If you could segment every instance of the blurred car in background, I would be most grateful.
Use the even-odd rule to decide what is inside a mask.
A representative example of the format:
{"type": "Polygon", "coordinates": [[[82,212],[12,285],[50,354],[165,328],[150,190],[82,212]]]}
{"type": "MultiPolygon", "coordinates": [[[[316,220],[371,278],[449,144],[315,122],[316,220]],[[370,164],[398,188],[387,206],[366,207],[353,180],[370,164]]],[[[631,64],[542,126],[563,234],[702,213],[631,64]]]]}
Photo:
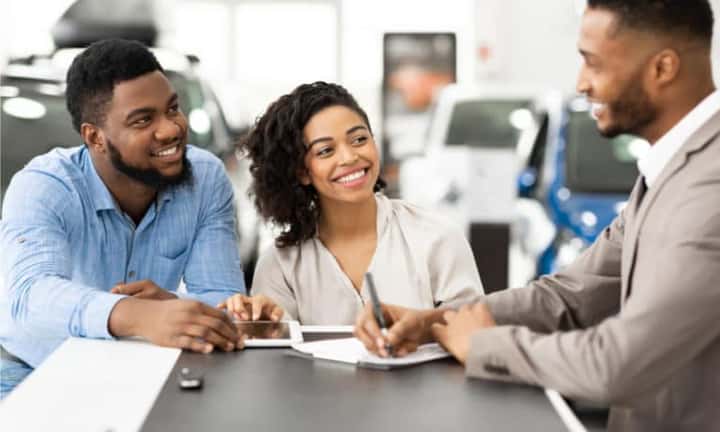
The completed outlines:
{"type": "Polygon", "coordinates": [[[531,216],[525,214],[523,236],[526,245],[532,243],[526,250],[534,250],[538,275],[551,273],[563,268],[579,256],[612,221],[625,206],[630,192],[638,176],[636,161],[650,148],[646,140],[628,135],[622,135],[612,139],[605,138],[599,134],[595,121],[590,115],[590,107],[585,98],[564,98],[556,93],[547,96],[537,108],[540,115],[539,128],[524,169],[518,179],[519,196],[538,202],[544,211],[544,215],[535,211],[531,216]]]}
{"type": "Polygon", "coordinates": [[[487,292],[526,282],[530,276],[525,268],[535,268],[514,258],[525,256],[515,253],[514,224],[517,200],[517,177],[532,143],[537,125],[531,107],[539,92],[524,85],[476,86],[448,85],[438,95],[426,130],[406,135],[403,143],[396,144],[395,149],[401,152],[399,171],[399,191],[401,197],[415,204],[434,210],[464,231],[469,240],[487,292]]]}
{"type": "Polygon", "coordinates": [[[458,85],[449,85],[439,92],[426,130],[410,131],[396,147],[401,161],[399,169],[399,188],[401,197],[419,205],[440,210],[459,223],[468,224],[471,203],[464,198],[482,186],[473,181],[473,170],[482,164],[488,181],[497,196],[498,188],[502,189],[502,199],[515,198],[514,186],[517,173],[521,167],[522,155],[530,145],[521,143],[528,130],[536,125],[530,108],[536,96],[533,91],[519,86],[485,87],[469,87],[458,85]]]}
{"type": "MultiPolygon", "coordinates": [[[[24,167],[33,157],[43,154],[56,147],[70,147],[82,144],[82,139],[72,127],[71,120],[65,106],[65,74],[72,60],[82,49],[60,49],[51,56],[31,57],[14,60],[4,69],[0,81],[0,138],[1,150],[0,173],[1,199],[13,175],[24,167]]],[[[242,262],[250,275],[257,256],[259,222],[255,211],[247,195],[250,179],[247,161],[236,158],[231,135],[217,98],[210,88],[196,73],[197,59],[166,50],[152,49],[178,94],[180,105],[187,116],[189,125],[188,142],[212,152],[223,160],[234,188],[237,202],[240,239],[239,246],[242,262]]]]}

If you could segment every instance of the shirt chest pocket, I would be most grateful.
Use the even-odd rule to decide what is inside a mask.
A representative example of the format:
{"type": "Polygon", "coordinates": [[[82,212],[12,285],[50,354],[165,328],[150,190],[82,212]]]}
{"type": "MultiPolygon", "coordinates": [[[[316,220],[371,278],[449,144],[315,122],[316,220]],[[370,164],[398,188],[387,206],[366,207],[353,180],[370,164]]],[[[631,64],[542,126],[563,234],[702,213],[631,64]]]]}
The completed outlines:
{"type": "Polygon", "coordinates": [[[194,233],[187,232],[187,230],[177,226],[160,226],[156,228],[155,237],[155,242],[157,246],[157,254],[169,260],[176,260],[189,251],[194,233]]]}

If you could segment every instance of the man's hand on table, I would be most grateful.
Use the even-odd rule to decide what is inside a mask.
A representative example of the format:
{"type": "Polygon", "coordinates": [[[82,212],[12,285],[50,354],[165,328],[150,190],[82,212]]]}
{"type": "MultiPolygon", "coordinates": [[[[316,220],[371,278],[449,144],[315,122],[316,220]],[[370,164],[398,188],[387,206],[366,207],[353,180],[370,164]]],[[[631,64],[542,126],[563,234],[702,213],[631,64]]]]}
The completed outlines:
{"type": "Polygon", "coordinates": [[[182,299],[160,301],[129,297],[121,300],[116,304],[110,315],[108,326],[110,333],[117,337],[130,336],[140,336],[157,345],[187,349],[197,352],[208,353],[217,348],[227,351],[244,348],[244,340],[227,314],[219,309],[213,308],[199,301],[182,299]]]}
{"type": "Polygon", "coordinates": [[[148,279],[124,284],[120,283],[115,286],[109,291],[114,294],[122,294],[138,298],[145,299],[166,300],[177,299],[176,295],[159,287],[152,281],[148,279]]]}
{"type": "Polygon", "coordinates": [[[465,364],[470,347],[471,337],[473,333],[479,330],[496,326],[494,319],[486,305],[482,303],[475,303],[477,304],[463,306],[457,311],[448,311],[444,312],[443,317],[445,324],[439,323],[432,324],[432,333],[437,341],[461,363],[465,364]]]}

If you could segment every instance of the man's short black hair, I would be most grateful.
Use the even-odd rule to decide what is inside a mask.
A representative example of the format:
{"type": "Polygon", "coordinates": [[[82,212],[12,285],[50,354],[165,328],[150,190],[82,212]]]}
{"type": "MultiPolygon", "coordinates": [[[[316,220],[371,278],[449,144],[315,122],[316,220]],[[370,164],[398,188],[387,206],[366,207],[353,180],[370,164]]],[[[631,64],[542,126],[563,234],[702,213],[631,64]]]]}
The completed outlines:
{"type": "Polygon", "coordinates": [[[588,7],[594,9],[605,9],[615,14],[618,19],[618,30],[625,28],[687,38],[705,43],[710,46],[712,40],[714,19],[712,8],[708,0],[588,0],[588,7]]]}
{"type": "Polygon", "coordinates": [[[85,122],[100,125],[104,122],[107,106],[112,99],[114,85],[118,83],[130,80],[157,70],[164,74],[165,72],[153,54],[141,43],[134,41],[118,39],[106,39],[94,43],[75,58],[67,74],[66,102],[67,108],[72,118],[74,128],[79,132],[81,124],[85,122]]]}

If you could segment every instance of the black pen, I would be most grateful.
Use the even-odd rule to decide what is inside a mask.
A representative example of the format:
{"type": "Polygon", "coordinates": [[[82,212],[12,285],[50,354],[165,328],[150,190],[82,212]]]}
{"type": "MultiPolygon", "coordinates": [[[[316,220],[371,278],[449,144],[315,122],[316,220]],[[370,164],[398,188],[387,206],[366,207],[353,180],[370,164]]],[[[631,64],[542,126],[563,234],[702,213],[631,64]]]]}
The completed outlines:
{"type": "MultiPolygon", "coordinates": [[[[382,312],[380,301],[377,293],[372,275],[369,271],[365,275],[367,281],[367,285],[371,300],[373,309],[374,316],[377,322],[381,329],[382,335],[387,335],[387,328],[383,313],[382,312]]],[[[392,358],[393,354],[393,349],[392,344],[386,343],[385,349],[392,358]]]]}

